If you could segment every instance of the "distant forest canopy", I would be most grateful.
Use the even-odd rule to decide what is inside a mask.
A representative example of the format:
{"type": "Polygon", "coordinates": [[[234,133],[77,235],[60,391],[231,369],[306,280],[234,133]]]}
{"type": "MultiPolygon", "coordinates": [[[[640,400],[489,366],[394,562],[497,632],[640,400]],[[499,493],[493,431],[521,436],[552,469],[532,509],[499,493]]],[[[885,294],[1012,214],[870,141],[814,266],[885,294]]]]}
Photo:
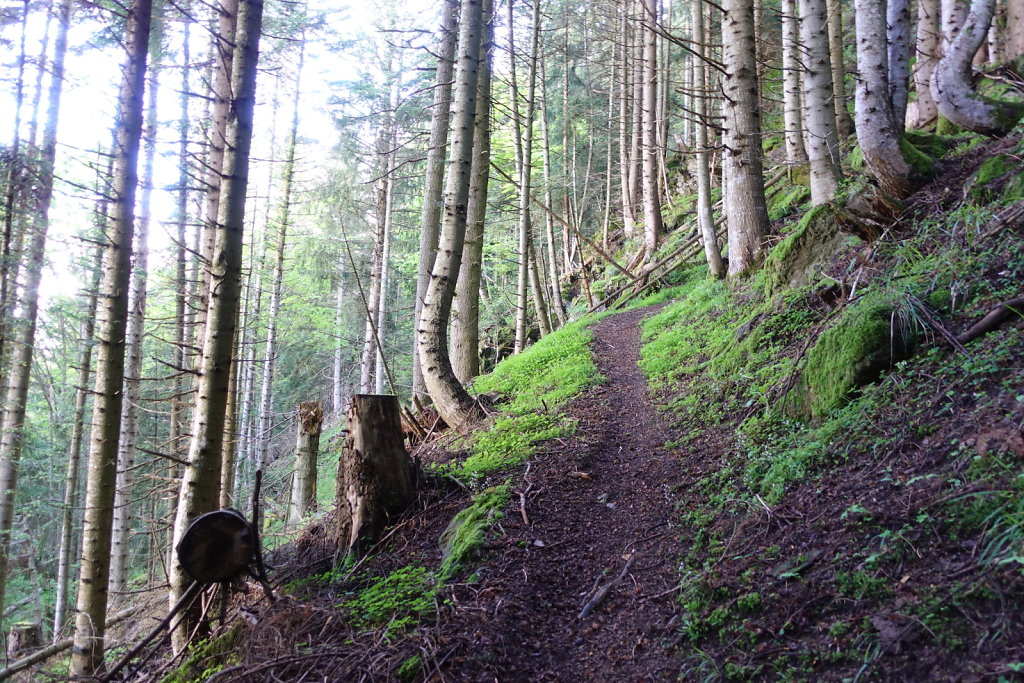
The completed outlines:
{"type": "MultiPolygon", "coordinates": [[[[293,452],[298,404],[312,401],[333,425],[356,393],[393,393],[417,408],[430,404],[452,428],[472,423],[481,410],[465,386],[476,376],[587,310],[604,308],[621,293],[598,280],[655,286],[664,271],[687,259],[705,259],[713,278],[743,278],[759,269],[772,219],[765,195],[783,188],[793,203],[847,200],[841,161],[851,154],[878,186],[851,191],[874,207],[905,196],[934,171],[908,131],[964,129],[992,136],[1010,131],[1024,110],[1012,96],[1024,56],[1024,16],[1015,0],[855,0],[724,0],[721,4],[667,0],[375,3],[372,8],[224,0],[215,4],[134,0],[129,5],[27,0],[0,9],[4,88],[3,225],[0,259],[0,372],[4,389],[0,459],[0,605],[5,624],[34,623],[43,639],[73,638],[72,674],[90,675],[102,665],[106,624],[133,591],[169,583],[173,602],[190,582],[170,553],[194,516],[249,500],[257,471],[293,452]]],[[[266,514],[300,521],[317,502],[295,499],[266,514]]],[[[288,501],[288,482],[270,480],[264,485],[288,501]]]]}

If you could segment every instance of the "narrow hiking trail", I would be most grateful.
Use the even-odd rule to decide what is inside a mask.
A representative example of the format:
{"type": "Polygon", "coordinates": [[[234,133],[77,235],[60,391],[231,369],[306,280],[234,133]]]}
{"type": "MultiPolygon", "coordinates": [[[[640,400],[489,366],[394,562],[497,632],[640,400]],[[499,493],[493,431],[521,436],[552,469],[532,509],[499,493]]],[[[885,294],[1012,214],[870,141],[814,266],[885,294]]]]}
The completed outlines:
{"type": "Polygon", "coordinates": [[[568,406],[569,415],[578,420],[578,430],[570,441],[555,440],[533,458],[501,527],[504,533],[487,554],[478,582],[455,588],[453,618],[442,626],[439,651],[448,653],[440,667],[445,677],[460,680],[520,680],[603,681],[669,680],[679,672],[672,655],[678,640],[676,594],[678,557],[684,552],[675,524],[680,484],[684,479],[679,457],[663,447],[673,437],[648,399],[646,382],[639,365],[639,323],[651,309],[640,309],[605,318],[595,326],[592,347],[599,371],[607,380],[568,406]],[[600,603],[593,597],[611,582],[615,584],[600,603]],[[520,491],[525,502],[526,522],[518,511],[520,491]],[[593,613],[581,619],[579,614],[589,603],[593,613]]]}

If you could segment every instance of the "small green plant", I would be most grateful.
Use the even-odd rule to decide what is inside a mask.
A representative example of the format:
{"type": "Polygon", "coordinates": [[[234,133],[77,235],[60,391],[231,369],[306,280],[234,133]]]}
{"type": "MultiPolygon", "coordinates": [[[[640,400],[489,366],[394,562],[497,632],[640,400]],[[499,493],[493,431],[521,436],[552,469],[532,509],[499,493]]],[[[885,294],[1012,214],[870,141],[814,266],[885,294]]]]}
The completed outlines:
{"type": "Polygon", "coordinates": [[[375,580],[367,587],[337,606],[347,612],[353,624],[360,628],[374,628],[386,625],[386,634],[393,635],[413,626],[423,619],[435,613],[438,588],[434,574],[422,566],[406,566],[375,580]]]}

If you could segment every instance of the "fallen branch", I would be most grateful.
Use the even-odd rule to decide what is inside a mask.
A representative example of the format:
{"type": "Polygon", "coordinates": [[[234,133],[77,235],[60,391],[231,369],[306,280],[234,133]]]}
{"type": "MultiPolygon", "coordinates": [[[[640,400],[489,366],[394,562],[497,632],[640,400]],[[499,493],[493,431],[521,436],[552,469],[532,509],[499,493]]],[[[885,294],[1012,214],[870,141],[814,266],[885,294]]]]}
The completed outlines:
{"type": "Polygon", "coordinates": [[[1006,319],[1012,315],[1024,318],[1024,297],[1018,297],[1001,303],[992,310],[965,332],[957,337],[958,343],[965,344],[998,328],[1006,319]]]}
{"type": "Polygon", "coordinates": [[[629,557],[619,574],[613,579],[602,586],[581,610],[578,616],[580,620],[587,618],[592,613],[595,608],[601,604],[611,591],[625,576],[629,571],[636,556],[635,551],[629,557]]]}

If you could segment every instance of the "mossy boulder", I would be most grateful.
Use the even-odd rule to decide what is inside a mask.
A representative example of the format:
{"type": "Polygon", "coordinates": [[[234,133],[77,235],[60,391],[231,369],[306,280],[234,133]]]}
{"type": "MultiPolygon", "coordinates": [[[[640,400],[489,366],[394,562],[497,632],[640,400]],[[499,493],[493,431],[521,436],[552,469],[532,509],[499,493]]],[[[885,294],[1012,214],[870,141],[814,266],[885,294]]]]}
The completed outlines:
{"type": "Polygon", "coordinates": [[[810,197],[810,188],[804,185],[796,184],[785,191],[774,194],[768,201],[768,212],[770,220],[775,221],[790,215],[795,212],[797,208],[806,202],[810,197]]]}
{"type": "Polygon", "coordinates": [[[897,361],[907,358],[912,350],[915,336],[913,330],[902,322],[903,302],[887,292],[868,293],[849,307],[834,325],[822,333],[807,354],[807,362],[799,381],[786,399],[785,408],[790,415],[818,420],[827,417],[845,405],[856,395],[859,388],[876,380],[897,361]]]}
{"type": "Polygon", "coordinates": [[[804,286],[819,267],[831,258],[844,239],[836,215],[836,209],[831,203],[812,208],[799,222],[794,232],[773,248],[765,261],[763,272],[765,294],[770,297],[787,288],[804,286]]]}

